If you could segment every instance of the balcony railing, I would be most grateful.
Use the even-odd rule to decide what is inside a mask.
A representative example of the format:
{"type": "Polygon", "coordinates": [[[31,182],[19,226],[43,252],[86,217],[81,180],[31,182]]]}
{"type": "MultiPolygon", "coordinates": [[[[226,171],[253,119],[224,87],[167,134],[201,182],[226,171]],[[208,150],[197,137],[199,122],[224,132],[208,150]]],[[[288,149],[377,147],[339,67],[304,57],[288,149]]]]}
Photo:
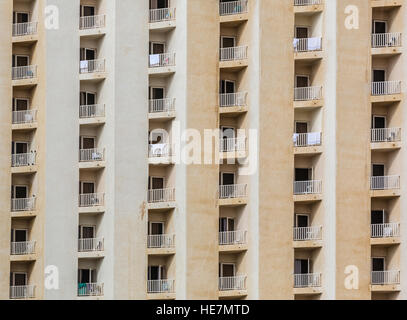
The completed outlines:
{"type": "Polygon", "coordinates": [[[302,52],[321,51],[322,49],[322,38],[320,37],[314,37],[310,38],[295,38],[293,41],[294,51],[297,52],[302,52]]]}
{"type": "Polygon", "coordinates": [[[167,188],[165,189],[152,189],[148,190],[148,202],[150,203],[167,202],[171,202],[175,201],[175,188],[167,188]]]}
{"type": "Polygon", "coordinates": [[[97,104],[93,105],[81,105],[79,108],[79,117],[82,118],[89,118],[104,117],[105,115],[105,105],[103,104],[97,104]]]}
{"type": "Polygon", "coordinates": [[[300,147],[317,146],[321,145],[321,139],[322,133],[320,132],[315,132],[311,133],[295,133],[293,136],[294,147],[300,147]]]}
{"type": "Polygon", "coordinates": [[[153,99],[149,100],[149,113],[169,112],[174,111],[175,109],[175,98],[168,98],[164,99],[153,99]]]}
{"type": "Polygon", "coordinates": [[[401,128],[382,128],[378,129],[372,129],[371,132],[371,142],[393,142],[400,141],[401,139],[401,128]]]}
{"type": "Polygon", "coordinates": [[[92,162],[101,161],[105,160],[105,149],[101,148],[95,148],[91,149],[83,149],[79,150],[79,161],[82,162],[92,162]]]}
{"type": "Polygon", "coordinates": [[[385,95],[400,94],[401,92],[401,81],[382,81],[380,82],[372,82],[372,95],[374,96],[381,95],[385,95]]]}
{"type": "Polygon", "coordinates": [[[104,292],[104,284],[102,283],[78,283],[78,296],[103,296],[104,292]]]}
{"type": "Polygon", "coordinates": [[[239,47],[221,48],[220,51],[220,61],[231,61],[242,60],[247,59],[248,55],[248,46],[237,46],[239,47]]]}
{"type": "Polygon", "coordinates": [[[297,288],[318,287],[322,286],[321,285],[321,273],[311,273],[307,274],[294,274],[294,287],[297,288]]]}
{"type": "Polygon", "coordinates": [[[382,238],[395,237],[399,237],[400,235],[400,223],[386,223],[384,224],[372,224],[371,227],[371,238],[382,238]]]}
{"type": "Polygon", "coordinates": [[[247,106],[247,92],[238,92],[236,93],[232,93],[220,94],[219,98],[220,102],[219,100],[220,107],[232,107],[243,106],[247,106]]]}
{"type": "Polygon", "coordinates": [[[219,198],[221,199],[236,198],[240,198],[247,197],[247,184],[236,184],[234,185],[220,185],[219,188],[219,198]]]}
{"type": "Polygon", "coordinates": [[[313,227],[295,227],[293,231],[294,231],[293,237],[294,241],[304,241],[321,240],[322,238],[322,226],[317,226],[313,227]]]}
{"type": "Polygon", "coordinates": [[[295,181],[294,184],[294,194],[297,195],[317,194],[321,194],[322,192],[322,181],[320,180],[312,180],[308,181],[295,181]]]}
{"type": "Polygon", "coordinates": [[[400,33],[381,33],[379,34],[372,34],[372,46],[373,48],[394,47],[400,47],[402,44],[402,34],[400,33]]]}
{"type": "Polygon", "coordinates": [[[294,100],[297,101],[303,101],[318,100],[322,99],[322,86],[314,86],[312,87],[302,87],[294,88],[294,100]]]}
{"type": "Polygon", "coordinates": [[[22,255],[33,254],[35,251],[35,247],[36,241],[25,241],[21,242],[11,242],[11,247],[10,254],[13,255],[22,255]]]}
{"type": "Polygon", "coordinates": [[[12,69],[12,80],[32,79],[37,77],[37,66],[35,65],[28,65],[30,66],[26,66],[14,67],[12,69]]]}
{"type": "Polygon", "coordinates": [[[15,124],[33,123],[37,121],[37,110],[33,109],[29,110],[15,111],[12,112],[12,123],[15,124]]]}
{"type": "Polygon", "coordinates": [[[35,285],[26,285],[22,286],[10,286],[10,299],[24,299],[35,298],[35,285]]]}
{"type": "Polygon", "coordinates": [[[371,284],[374,285],[385,285],[400,284],[400,271],[398,270],[390,270],[388,271],[372,271],[371,274],[371,284]]]}
{"type": "Polygon", "coordinates": [[[371,177],[371,190],[385,190],[396,189],[400,189],[400,176],[396,175],[392,175],[394,176],[375,176],[371,177]]]}
{"type": "Polygon", "coordinates": [[[322,0],[294,0],[294,6],[302,6],[317,5],[322,4],[322,0]]]}
{"type": "Polygon", "coordinates": [[[105,72],[105,59],[98,59],[96,60],[84,60],[80,61],[80,73],[83,74],[94,73],[98,73],[105,72]]]}
{"type": "Polygon", "coordinates": [[[37,33],[37,30],[38,22],[27,22],[25,23],[19,23],[13,24],[12,31],[12,36],[15,37],[20,36],[33,35],[37,33]]]}
{"type": "Polygon", "coordinates": [[[147,242],[147,244],[148,248],[173,248],[175,245],[175,234],[161,234],[157,235],[148,235],[147,242]]]}
{"type": "Polygon", "coordinates": [[[30,211],[35,210],[36,200],[35,196],[30,198],[19,198],[11,199],[11,211],[15,212],[22,211],[30,211]]]}
{"type": "Polygon", "coordinates": [[[104,238],[102,237],[100,238],[86,238],[78,239],[78,251],[81,252],[104,251],[104,238]]]}
{"type": "Polygon", "coordinates": [[[151,158],[155,158],[166,157],[171,156],[171,146],[170,144],[160,143],[158,144],[150,144],[149,147],[149,157],[151,158]]]}
{"type": "Polygon", "coordinates": [[[174,282],[176,282],[172,279],[163,279],[161,280],[148,280],[147,283],[147,292],[150,293],[174,293],[174,288],[175,290],[174,282]]]}
{"type": "Polygon", "coordinates": [[[16,154],[12,154],[12,167],[18,167],[35,165],[36,161],[36,152],[34,151],[35,152],[16,154]]]}
{"type": "Polygon", "coordinates": [[[247,276],[245,275],[238,275],[240,276],[228,277],[219,277],[219,291],[242,290],[246,290],[246,280],[247,276]]]}
{"type": "Polygon", "coordinates": [[[219,12],[221,16],[239,14],[248,12],[248,0],[241,0],[237,1],[219,2],[220,7],[220,11],[219,12]]]}
{"type": "Polygon", "coordinates": [[[149,55],[149,67],[152,68],[158,67],[175,66],[175,57],[176,57],[175,53],[165,53],[161,54],[153,54],[149,55]]]}
{"type": "Polygon", "coordinates": [[[152,23],[158,22],[165,21],[175,20],[176,16],[176,8],[162,8],[158,9],[150,9],[149,16],[149,22],[152,23]]]}
{"type": "Polygon", "coordinates": [[[230,138],[220,139],[220,152],[228,152],[245,151],[246,149],[246,137],[240,137],[236,138],[230,138]]]}
{"type": "Polygon", "coordinates": [[[104,193],[90,193],[88,194],[80,194],[79,197],[79,206],[82,207],[86,207],[103,206],[104,204],[104,193]]]}
{"type": "Polygon", "coordinates": [[[237,231],[233,231],[219,232],[219,245],[231,245],[246,244],[247,239],[247,231],[239,230],[237,231]]]}
{"type": "Polygon", "coordinates": [[[79,28],[82,30],[89,29],[101,28],[105,27],[106,16],[104,15],[96,15],[94,16],[88,16],[80,17],[80,24],[79,28]]]}

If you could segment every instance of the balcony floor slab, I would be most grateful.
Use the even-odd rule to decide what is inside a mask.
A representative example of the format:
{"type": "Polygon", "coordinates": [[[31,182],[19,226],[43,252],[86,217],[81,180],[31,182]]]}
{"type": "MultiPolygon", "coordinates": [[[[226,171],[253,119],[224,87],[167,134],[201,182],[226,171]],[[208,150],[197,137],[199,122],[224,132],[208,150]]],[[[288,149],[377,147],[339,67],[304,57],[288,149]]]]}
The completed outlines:
{"type": "Polygon", "coordinates": [[[373,292],[396,292],[401,291],[400,285],[396,284],[391,284],[393,285],[370,285],[370,291],[373,292]]]}
{"type": "Polygon", "coordinates": [[[92,214],[101,213],[105,212],[105,207],[103,206],[96,206],[92,207],[79,207],[79,209],[78,210],[80,214],[92,214]]]}
{"type": "Polygon", "coordinates": [[[159,31],[161,32],[165,32],[172,29],[176,28],[176,20],[165,20],[167,21],[162,21],[149,23],[149,30],[159,31]]]}
{"type": "Polygon", "coordinates": [[[299,101],[295,101],[293,102],[293,106],[296,110],[296,108],[306,109],[310,109],[318,107],[322,107],[324,104],[324,100],[320,99],[321,100],[315,100],[299,101]]]}
{"type": "Polygon", "coordinates": [[[150,210],[158,210],[169,209],[176,208],[176,202],[158,202],[156,203],[148,203],[147,207],[149,211],[150,210]]]}
{"type": "Polygon", "coordinates": [[[30,166],[25,166],[15,167],[11,167],[11,173],[14,174],[29,174],[34,173],[38,171],[38,165],[34,165],[30,166]]]}
{"type": "Polygon", "coordinates": [[[320,248],[324,245],[323,244],[322,240],[309,240],[305,241],[293,241],[293,248],[301,249],[305,249],[310,248],[310,249],[315,248],[320,248]]]}
{"type": "Polygon", "coordinates": [[[221,206],[239,206],[244,205],[248,203],[248,199],[246,198],[228,198],[226,199],[218,199],[218,205],[221,206]]]}
{"type": "Polygon", "coordinates": [[[16,255],[10,255],[10,261],[13,262],[28,262],[35,261],[37,260],[37,256],[34,252],[34,254],[16,255]]]}
{"type": "Polygon", "coordinates": [[[399,197],[400,195],[400,190],[398,189],[393,189],[391,190],[370,190],[370,196],[373,198],[386,198],[399,197]]]}
{"type": "Polygon", "coordinates": [[[323,198],[322,194],[306,194],[304,195],[293,195],[293,198],[294,202],[312,203],[313,202],[321,201],[323,198]]]}
{"type": "Polygon", "coordinates": [[[304,288],[293,288],[293,294],[296,295],[311,295],[320,294],[323,292],[322,287],[308,287],[304,288]]]}
{"type": "Polygon", "coordinates": [[[79,120],[79,124],[82,125],[100,125],[105,123],[106,119],[105,117],[96,117],[94,118],[80,118],[79,120]]]}
{"type": "Polygon", "coordinates": [[[37,122],[32,122],[34,123],[26,123],[16,124],[12,124],[12,130],[25,130],[27,131],[36,129],[38,126],[37,122]]]}
{"type": "Polygon", "coordinates": [[[220,289],[219,294],[219,298],[235,298],[247,296],[247,290],[229,290],[221,291],[220,289]]]}
{"type": "Polygon", "coordinates": [[[147,248],[146,251],[148,255],[172,255],[176,253],[176,249],[174,248],[147,248]]]}
{"type": "Polygon", "coordinates": [[[228,252],[238,252],[247,251],[248,249],[248,245],[246,244],[235,244],[231,245],[219,245],[219,252],[227,253],[228,252]]]}
{"type": "Polygon", "coordinates": [[[399,244],[401,243],[401,241],[399,237],[388,237],[386,238],[371,238],[370,240],[370,244],[372,245],[383,246],[387,246],[399,244]]]}
{"type": "Polygon", "coordinates": [[[176,296],[176,294],[174,293],[147,293],[147,300],[175,300],[176,296]]]}
{"type": "Polygon", "coordinates": [[[105,252],[103,251],[90,251],[88,252],[78,252],[78,259],[100,259],[105,257],[105,252]]]}
{"type": "Polygon", "coordinates": [[[371,98],[371,103],[375,103],[396,102],[401,101],[403,97],[403,94],[394,94],[392,95],[372,95],[371,98]]]}

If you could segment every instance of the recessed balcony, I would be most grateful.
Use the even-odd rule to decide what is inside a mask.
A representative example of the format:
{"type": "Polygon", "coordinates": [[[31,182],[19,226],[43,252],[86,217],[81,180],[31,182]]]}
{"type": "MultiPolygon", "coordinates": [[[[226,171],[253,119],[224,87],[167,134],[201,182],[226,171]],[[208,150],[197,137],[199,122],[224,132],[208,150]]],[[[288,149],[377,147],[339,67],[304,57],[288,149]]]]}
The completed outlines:
{"type": "Polygon", "coordinates": [[[34,85],[36,84],[37,72],[37,65],[29,65],[25,66],[22,66],[12,67],[12,74],[13,86],[27,86],[34,85]]]}
{"type": "Polygon", "coordinates": [[[105,78],[105,59],[97,59],[95,60],[84,60],[80,61],[79,69],[80,75],[80,80],[99,80],[105,78]]]}
{"type": "Polygon", "coordinates": [[[223,252],[226,251],[239,251],[246,250],[247,248],[247,231],[245,230],[237,230],[235,231],[227,231],[219,232],[219,251],[223,252]]]}
{"type": "Polygon", "coordinates": [[[233,184],[229,185],[220,185],[219,188],[219,205],[221,206],[232,205],[239,205],[246,204],[247,202],[247,184],[233,184]]]}
{"type": "Polygon", "coordinates": [[[16,23],[12,25],[12,39],[13,43],[32,42],[37,41],[38,37],[38,22],[25,22],[23,23],[16,23]]]}
{"type": "Polygon", "coordinates": [[[320,132],[310,132],[308,133],[294,133],[293,136],[294,150],[294,154],[311,154],[322,153],[322,133],[320,132]]]}
{"type": "Polygon", "coordinates": [[[11,242],[10,254],[13,255],[19,255],[17,256],[26,255],[30,255],[35,253],[35,249],[36,241],[20,241],[18,242],[11,242]]]}
{"type": "Polygon", "coordinates": [[[248,12],[248,0],[229,1],[221,0],[220,0],[219,7],[219,12],[220,16],[236,15],[246,13],[248,12]]]}
{"type": "Polygon", "coordinates": [[[322,98],[322,86],[313,86],[309,87],[300,87],[294,88],[294,101],[312,101],[321,100],[322,98]]]}
{"type": "Polygon", "coordinates": [[[104,251],[104,240],[103,236],[98,238],[84,238],[78,239],[78,252],[97,252],[104,251]]]}
{"type": "Polygon", "coordinates": [[[158,54],[150,54],[149,57],[149,74],[152,75],[159,75],[163,76],[171,74],[175,72],[176,58],[176,54],[174,53],[162,53],[158,54]]]}
{"type": "MultiPolygon", "coordinates": [[[[100,29],[105,27],[106,25],[106,15],[102,14],[103,15],[84,16],[80,17],[79,29],[81,30],[81,35],[85,35],[89,33],[93,34],[94,31],[95,33],[95,29],[100,29]]],[[[100,30],[97,31],[100,32],[100,30]]]]}
{"type": "Polygon", "coordinates": [[[402,33],[376,33],[372,35],[372,55],[384,55],[397,54],[401,53],[402,41],[402,33]]]}
{"type": "Polygon", "coordinates": [[[371,176],[370,181],[371,197],[385,197],[398,196],[400,193],[400,175],[392,175],[390,176],[371,176]]]}
{"type": "Polygon", "coordinates": [[[168,254],[174,254],[175,252],[175,234],[151,234],[147,236],[147,242],[148,254],[155,254],[159,255],[168,254]]]}
{"type": "Polygon", "coordinates": [[[149,26],[150,30],[158,30],[156,29],[165,30],[175,28],[176,24],[175,22],[176,18],[176,8],[172,7],[171,7],[166,8],[150,9],[149,14],[149,26]]]}
{"type": "Polygon", "coordinates": [[[84,208],[91,208],[100,207],[104,206],[104,200],[105,194],[103,193],[86,193],[84,194],[80,194],[79,197],[79,207],[84,208]]]}
{"type": "Polygon", "coordinates": [[[221,114],[238,114],[242,112],[246,112],[247,110],[247,97],[248,93],[246,92],[237,92],[235,93],[228,93],[220,94],[219,97],[219,104],[220,108],[219,111],[221,114]]]}
{"type": "Polygon", "coordinates": [[[80,149],[79,152],[79,166],[81,169],[92,168],[99,168],[104,167],[105,155],[105,149],[103,148],[93,148],[91,149],[80,149]]]}
{"type": "Polygon", "coordinates": [[[293,186],[294,200],[299,202],[301,201],[305,202],[312,201],[317,201],[322,199],[322,181],[320,180],[311,180],[307,181],[294,181],[293,186]]]}
{"type": "Polygon", "coordinates": [[[11,211],[14,212],[33,211],[35,210],[36,204],[36,199],[35,197],[32,197],[28,198],[17,198],[11,199],[11,211]]]}
{"type": "Polygon", "coordinates": [[[37,120],[37,110],[35,109],[31,109],[29,110],[25,110],[13,111],[12,114],[12,127],[14,130],[21,129],[28,129],[37,127],[33,124],[36,124],[37,120]]]}
{"type": "Polygon", "coordinates": [[[36,151],[32,151],[28,153],[22,153],[12,154],[11,156],[11,160],[12,172],[14,173],[18,173],[35,172],[36,170],[35,166],[36,164],[36,151]]]}
{"type": "Polygon", "coordinates": [[[248,57],[248,46],[236,46],[238,47],[233,47],[221,48],[220,51],[220,68],[227,68],[231,70],[231,71],[238,70],[248,65],[247,61],[248,57]]]}
{"type": "Polygon", "coordinates": [[[220,139],[219,145],[220,149],[220,158],[223,159],[238,158],[242,158],[246,157],[246,137],[238,137],[236,138],[226,138],[220,139]]]}
{"type": "Polygon", "coordinates": [[[150,189],[147,194],[148,204],[149,209],[155,209],[174,208],[175,206],[175,188],[165,188],[163,189],[150,189]]]}
{"type": "Polygon", "coordinates": [[[322,276],[321,273],[306,273],[302,274],[294,274],[294,294],[317,294],[321,293],[322,289],[321,286],[321,280],[322,276]]]}
{"type": "Polygon", "coordinates": [[[219,296],[222,297],[232,297],[245,296],[247,293],[247,275],[235,275],[237,276],[225,277],[219,277],[219,296]]]}
{"type": "Polygon", "coordinates": [[[323,0],[294,0],[294,12],[297,13],[306,13],[319,12],[323,10],[323,0]]]}
{"type": "Polygon", "coordinates": [[[384,102],[401,101],[401,90],[402,82],[397,80],[398,81],[377,81],[371,83],[371,102],[384,102]]]}
{"type": "Polygon", "coordinates": [[[308,227],[294,227],[293,231],[293,235],[294,247],[296,248],[319,247],[323,246],[322,245],[322,226],[312,226],[308,227]]]}
{"type": "Polygon", "coordinates": [[[175,281],[172,279],[161,279],[159,280],[148,280],[147,283],[147,293],[150,294],[170,294],[175,293],[175,281]]]}
{"type": "Polygon", "coordinates": [[[97,124],[104,123],[105,121],[105,105],[103,104],[96,104],[92,105],[80,105],[79,108],[79,120],[80,124],[97,124]]]}
{"type": "Polygon", "coordinates": [[[293,43],[295,55],[295,59],[300,60],[307,60],[322,59],[322,37],[313,37],[311,38],[294,38],[293,43]]]}
{"type": "Polygon", "coordinates": [[[385,292],[398,291],[401,289],[399,288],[400,282],[400,270],[388,270],[384,271],[372,271],[371,274],[371,291],[385,292]]]}
{"type": "Polygon", "coordinates": [[[309,6],[322,4],[323,3],[322,1],[324,0],[294,0],[294,6],[309,6]]]}
{"type": "Polygon", "coordinates": [[[400,223],[396,222],[391,223],[375,224],[371,224],[371,245],[388,245],[398,243],[400,242],[400,223]]]}
{"type": "Polygon", "coordinates": [[[375,129],[371,129],[371,149],[377,150],[386,149],[392,149],[401,147],[401,128],[379,128],[375,129]]]}
{"type": "Polygon", "coordinates": [[[80,297],[99,296],[103,296],[104,294],[104,284],[102,283],[78,283],[78,296],[80,297]]]}
{"type": "Polygon", "coordinates": [[[35,298],[35,290],[36,286],[34,285],[24,285],[20,286],[10,286],[10,299],[30,299],[35,298]]]}
{"type": "Polygon", "coordinates": [[[149,119],[160,119],[164,120],[174,118],[175,116],[175,98],[165,98],[163,99],[150,99],[149,102],[149,119]]]}
{"type": "Polygon", "coordinates": [[[149,147],[149,164],[158,165],[167,165],[173,163],[173,158],[172,160],[173,153],[173,149],[171,145],[167,143],[157,143],[155,144],[150,144],[149,147]]]}

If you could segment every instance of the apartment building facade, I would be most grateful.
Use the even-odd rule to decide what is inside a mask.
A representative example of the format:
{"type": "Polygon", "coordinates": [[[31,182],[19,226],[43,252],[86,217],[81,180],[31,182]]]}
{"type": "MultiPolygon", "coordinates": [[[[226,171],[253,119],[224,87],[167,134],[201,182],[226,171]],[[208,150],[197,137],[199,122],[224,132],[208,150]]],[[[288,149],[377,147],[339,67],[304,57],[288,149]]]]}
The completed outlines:
{"type": "Polygon", "coordinates": [[[1,0],[0,5],[0,98],[1,102],[0,169],[0,299],[407,299],[406,213],[407,203],[405,197],[407,164],[404,100],[406,66],[404,49],[407,16],[405,0],[68,0],[1,0]],[[209,148],[220,162],[189,164],[180,156],[183,144],[176,138],[193,128],[204,146],[205,130],[216,130],[209,148]]]}

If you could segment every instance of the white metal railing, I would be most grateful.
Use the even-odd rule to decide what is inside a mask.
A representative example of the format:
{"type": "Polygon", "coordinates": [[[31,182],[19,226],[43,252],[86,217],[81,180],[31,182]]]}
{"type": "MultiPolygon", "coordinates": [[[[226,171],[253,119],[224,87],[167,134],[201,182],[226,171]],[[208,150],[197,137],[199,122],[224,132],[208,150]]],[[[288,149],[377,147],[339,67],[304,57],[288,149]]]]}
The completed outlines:
{"type": "Polygon", "coordinates": [[[314,132],[310,133],[295,133],[293,136],[294,147],[300,147],[317,146],[321,145],[321,141],[322,133],[320,132],[314,132]]]}
{"type": "Polygon", "coordinates": [[[247,106],[247,92],[239,92],[235,93],[230,93],[220,94],[219,97],[219,103],[220,107],[228,107],[243,106],[247,106]]]}
{"type": "Polygon", "coordinates": [[[147,242],[148,249],[149,248],[173,248],[175,245],[175,234],[160,234],[156,235],[148,235],[147,242]]]}
{"type": "Polygon", "coordinates": [[[175,98],[167,98],[163,99],[153,99],[149,100],[149,113],[167,112],[174,111],[175,109],[175,98]]]}
{"type": "Polygon", "coordinates": [[[219,232],[219,245],[229,245],[242,244],[246,244],[247,242],[247,231],[241,230],[236,230],[238,231],[233,231],[219,232]]]}
{"type": "Polygon", "coordinates": [[[165,21],[175,20],[176,16],[176,8],[162,8],[158,9],[150,9],[149,16],[149,22],[152,23],[158,22],[165,21]]]}
{"type": "Polygon", "coordinates": [[[95,148],[91,149],[83,149],[79,150],[79,161],[82,162],[90,162],[101,161],[105,160],[105,149],[103,148],[95,148]]]}
{"type": "Polygon", "coordinates": [[[300,6],[317,5],[322,4],[322,0],[294,0],[294,6],[300,6]]]}
{"type": "Polygon", "coordinates": [[[81,105],[79,108],[79,117],[82,118],[87,118],[104,117],[105,115],[105,105],[103,104],[97,104],[93,105],[81,105]]]}
{"type": "Polygon", "coordinates": [[[400,223],[386,223],[384,224],[372,224],[371,227],[371,237],[374,238],[400,237],[400,223]]]}
{"type": "Polygon", "coordinates": [[[33,254],[35,251],[35,247],[36,241],[25,241],[21,242],[11,242],[11,247],[10,254],[13,255],[22,255],[33,254]]]}
{"type": "Polygon", "coordinates": [[[245,151],[246,149],[246,137],[239,137],[235,138],[224,138],[220,139],[220,152],[226,152],[245,151]]]}
{"type": "Polygon", "coordinates": [[[30,66],[25,66],[13,67],[12,70],[12,80],[16,80],[29,79],[37,77],[37,65],[28,65],[30,66]]]}
{"type": "Polygon", "coordinates": [[[401,128],[381,128],[377,129],[371,129],[371,141],[374,142],[391,142],[400,141],[401,139],[401,128]]]}
{"type": "Polygon", "coordinates": [[[372,176],[371,179],[371,190],[385,190],[396,189],[400,189],[400,176],[396,175],[391,175],[393,176],[372,176]]]}
{"type": "Polygon", "coordinates": [[[96,15],[94,16],[88,16],[80,17],[80,26],[79,26],[81,30],[88,29],[101,28],[105,27],[106,16],[104,15],[96,15]]]}
{"type": "Polygon", "coordinates": [[[35,196],[30,198],[17,198],[11,199],[11,211],[15,212],[20,211],[30,211],[35,210],[36,200],[35,196]]]}
{"type": "Polygon", "coordinates": [[[104,238],[102,237],[100,238],[84,238],[78,239],[78,251],[81,252],[104,251],[104,238]]]}
{"type": "Polygon", "coordinates": [[[37,110],[35,109],[30,109],[32,110],[13,111],[12,114],[12,123],[15,124],[31,123],[36,122],[37,118],[37,110]]]}
{"type": "Polygon", "coordinates": [[[37,33],[37,30],[38,22],[27,22],[25,23],[17,23],[13,24],[12,31],[12,35],[13,37],[20,36],[33,35],[37,33]]]}
{"type": "Polygon", "coordinates": [[[175,201],[175,188],[167,188],[165,189],[152,189],[148,190],[148,201],[149,203],[166,202],[170,202],[175,201]]]}
{"type": "Polygon", "coordinates": [[[78,283],[78,296],[103,296],[104,292],[104,284],[102,283],[78,283]]]}
{"type": "Polygon", "coordinates": [[[390,270],[388,271],[372,271],[371,274],[371,284],[376,285],[383,285],[400,284],[400,271],[398,270],[390,270]]]}
{"type": "Polygon", "coordinates": [[[311,87],[299,87],[294,89],[294,100],[297,101],[301,101],[318,100],[322,99],[322,86],[313,86],[311,87]]]}
{"type": "Polygon", "coordinates": [[[236,184],[234,185],[220,185],[219,188],[219,198],[221,199],[234,198],[238,198],[247,197],[247,184],[236,184]]]}
{"type": "Polygon", "coordinates": [[[147,283],[147,292],[150,293],[174,293],[174,288],[175,290],[174,282],[176,282],[172,279],[162,279],[160,280],[148,280],[147,283]]]}
{"type": "Polygon", "coordinates": [[[320,37],[314,37],[310,38],[294,38],[293,43],[295,53],[296,52],[302,52],[321,51],[322,49],[322,38],[320,37]]]}
{"type": "Polygon", "coordinates": [[[97,59],[95,60],[84,60],[80,61],[80,73],[83,74],[92,73],[96,73],[105,72],[105,59],[97,59]]]}
{"type": "Polygon", "coordinates": [[[80,194],[79,197],[79,206],[82,207],[104,206],[104,193],[90,193],[88,194],[80,194]]]}
{"type": "Polygon", "coordinates": [[[175,66],[175,53],[164,53],[160,54],[150,54],[149,57],[149,67],[151,68],[158,67],[175,66]]]}
{"type": "Polygon", "coordinates": [[[294,194],[296,195],[317,194],[321,194],[322,192],[322,181],[320,180],[312,180],[308,181],[295,181],[294,184],[294,194]]]}
{"type": "Polygon", "coordinates": [[[293,237],[294,241],[304,241],[317,240],[321,240],[322,238],[322,226],[317,226],[313,227],[294,227],[294,232],[293,237]]]}
{"type": "Polygon", "coordinates": [[[246,280],[247,276],[245,275],[238,275],[240,276],[228,277],[219,277],[219,289],[220,291],[239,290],[246,290],[246,280]]]}
{"type": "Polygon", "coordinates": [[[36,153],[37,152],[33,151],[29,153],[13,154],[12,155],[12,167],[19,167],[26,166],[35,165],[36,161],[36,153]]]}
{"type": "Polygon", "coordinates": [[[294,274],[294,286],[295,288],[316,287],[320,287],[321,285],[321,273],[311,273],[307,274],[294,274]]]}
{"type": "Polygon", "coordinates": [[[24,285],[22,286],[10,286],[10,299],[21,299],[34,298],[35,296],[35,285],[24,285]]]}
{"type": "Polygon", "coordinates": [[[149,158],[156,158],[172,156],[171,155],[172,148],[171,150],[171,145],[166,143],[160,143],[156,144],[150,144],[149,147],[149,158]]]}
{"type": "Polygon", "coordinates": [[[219,12],[221,16],[228,15],[232,15],[236,14],[247,13],[248,11],[248,0],[240,0],[236,1],[220,2],[219,5],[220,5],[219,12]]]}
{"type": "Polygon", "coordinates": [[[400,94],[401,92],[401,81],[382,81],[380,82],[372,82],[372,95],[383,95],[400,94]]]}
{"type": "Polygon", "coordinates": [[[247,59],[248,55],[248,46],[237,46],[239,47],[221,48],[220,51],[220,61],[227,61],[242,60],[247,59]]]}
{"type": "Polygon", "coordinates": [[[373,48],[392,47],[400,47],[402,44],[402,34],[400,33],[379,33],[377,34],[372,34],[372,46],[373,48]]]}

